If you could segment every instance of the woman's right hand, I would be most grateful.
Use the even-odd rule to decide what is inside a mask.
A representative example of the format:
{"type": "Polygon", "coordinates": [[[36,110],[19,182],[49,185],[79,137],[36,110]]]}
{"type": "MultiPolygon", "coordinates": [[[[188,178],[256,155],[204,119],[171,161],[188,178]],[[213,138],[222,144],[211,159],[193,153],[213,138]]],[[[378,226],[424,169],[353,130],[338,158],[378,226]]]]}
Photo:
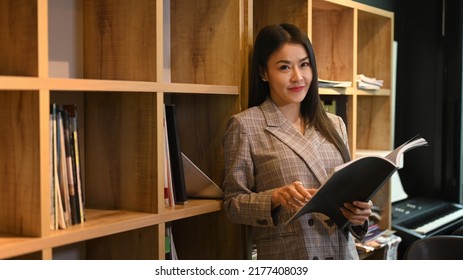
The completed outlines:
{"type": "Polygon", "coordinates": [[[312,197],[316,193],[317,189],[306,189],[300,181],[295,181],[288,185],[275,189],[272,195],[271,204],[272,209],[273,209],[279,206],[282,206],[290,209],[297,210],[306,204],[312,197]]]}

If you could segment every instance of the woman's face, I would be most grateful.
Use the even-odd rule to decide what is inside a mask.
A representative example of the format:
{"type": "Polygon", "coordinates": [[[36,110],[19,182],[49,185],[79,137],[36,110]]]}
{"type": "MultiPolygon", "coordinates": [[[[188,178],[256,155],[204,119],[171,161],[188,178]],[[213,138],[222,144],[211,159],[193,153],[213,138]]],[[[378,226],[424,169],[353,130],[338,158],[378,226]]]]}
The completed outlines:
{"type": "Polygon", "coordinates": [[[266,79],[269,83],[270,92],[270,96],[278,107],[282,107],[290,105],[295,105],[299,106],[302,101],[305,97],[312,81],[313,75],[307,52],[303,46],[299,44],[285,43],[281,48],[272,54],[269,58],[266,71],[262,73],[262,78],[266,79]]]}

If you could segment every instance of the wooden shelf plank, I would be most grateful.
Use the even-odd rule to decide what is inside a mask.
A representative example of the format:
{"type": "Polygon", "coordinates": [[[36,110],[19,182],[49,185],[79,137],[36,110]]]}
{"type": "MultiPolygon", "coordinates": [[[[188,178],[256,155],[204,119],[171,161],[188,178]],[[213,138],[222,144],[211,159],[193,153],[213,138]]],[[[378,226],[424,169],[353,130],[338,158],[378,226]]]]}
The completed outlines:
{"type": "Polygon", "coordinates": [[[355,89],[351,87],[347,87],[349,88],[319,88],[319,94],[322,95],[353,95],[355,91],[355,89]]]}
{"type": "Polygon", "coordinates": [[[70,244],[110,235],[165,223],[176,220],[219,211],[223,208],[221,200],[190,200],[187,206],[177,206],[174,208],[167,208],[160,214],[143,213],[135,212],[112,210],[106,210],[86,209],[86,222],[82,224],[76,225],[63,230],[52,231],[49,236],[39,237],[31,237],[17,236],[9,234],[0,233],[0,259],[4,259],[39,251],[46,249],[70,244]]]}
{"type": "Polygon", "coordinates": [[[357,91],[357,95],[362,96],[390,96],[391,94],[391,90],[389,89],[371,90],[366,90],[358,89],[357,91]]]}
{"type": "Polygon", "coordinates": [[[87,91],[110,92],[163,92],[193,94],[213,94],[238,95],[238,86],[215,85],[195,84],[173,83],[161,83],[153,82],[131,81],[109,80],[75,79],[53,78],[26,77],[0,76],[0,90],[36,90],[43,89],[55,91],[87,91]]]}

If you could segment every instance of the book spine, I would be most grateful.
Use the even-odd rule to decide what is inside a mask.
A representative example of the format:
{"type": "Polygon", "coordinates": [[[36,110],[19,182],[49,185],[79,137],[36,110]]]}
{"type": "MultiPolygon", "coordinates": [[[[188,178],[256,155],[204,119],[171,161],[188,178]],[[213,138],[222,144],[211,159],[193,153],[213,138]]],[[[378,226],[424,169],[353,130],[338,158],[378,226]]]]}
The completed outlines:
{"type": "Polygon", "coordinates": [[[52,147],[53,155],[52,159],[53,163],[53,184],[54,188],[52,191],[54,195],[54,205],[55,213],[54,211],[55,219],[55,229],[63,228],[61,229],[67,228],[66,223],[64,205],[62,198],[61,187],[60,175],[59,168],[59,139],[58,118],[57,105],[52,103],[52,111],[53,125],[52,130],[53,128],[52,136],[53,134],[52,143],[52,147]]]}
{"type": "Polygon", "coordinates": [[[85,220],[84,209],[84,195],[81,177],[80,164],[79,148],[78,135],[77,131],[74,131],[74,145],[75,153],[74,151],[76,168],[77,190],[79,207],[79,211],[80,223],[83,223],[85,220]]]}
{"type": "Polygon", "coordinates": [[[64,135],[65,153],[67,177],[70,207],[70,212],[71,224],[77,224],[78,220],[78,208],[77,197],[75,189],[75,184],[74,165],[72,153],[71,142],[70,127],[70,120],[69,113],[62,106],[63,131],[64,135]]]}
{"type": "Polygon", "coordinates": [[[77,105],[63,105],[63,107],[67,112],[69,116],[69,132],[70,148],[72,171],[74,183],[74,187],[76,211],[75,215],[77,224],[84,222],[84,212],[83,195],[80,166],[79,147],[78,134],[77,105]]]}
{"type": "Polygon", "coordinates": [[[80,149],[79,140],[78,123],[79,125],[77,107],[78,106],[74,105],[74,123],[75,143],[75,147],[76,165],[77,175],[78,189],[81,208],[80,207],[81,215],[81,222],[83,223],[85,220],[85,188],[82,179],[81,164],[80,149]]]}
{"type": "Polygon", "coordinates": [[[49,133],[50,141],[50,173],[50,229],[52,230],[57,229],[56,216],[55,212],[56,210],[55,195],[54,184],[53,153],[53,125],[54,127],[53,120],[53,114],[52,107],[50,107],[50,121],[49,125],[50,129],[49,133]]]}
{"type": "Polygon", "coordinates": [[[57,109],[58,131],[57,143],[58,151],[58,167],[60,182],[62,200],[64,204],[64,214],[66,226],[71,226],[71,210],[70,199],[69,188],[66,163],[67,163],[65,152],[64,127],[63,122],[63,118],[62,109],[57,109]]]}

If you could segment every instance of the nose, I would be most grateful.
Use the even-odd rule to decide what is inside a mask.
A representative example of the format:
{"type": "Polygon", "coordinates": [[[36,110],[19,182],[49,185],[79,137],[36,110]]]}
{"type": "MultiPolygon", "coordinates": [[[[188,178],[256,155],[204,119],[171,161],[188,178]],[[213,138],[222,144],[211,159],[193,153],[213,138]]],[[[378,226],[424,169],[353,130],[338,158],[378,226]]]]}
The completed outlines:
{"type": "Polygon", "coordinates": [[[302,72],[298,67],[294,67],[292,72],[291,81],[296,82],[301,81],[303,79],[302,72]]]}

